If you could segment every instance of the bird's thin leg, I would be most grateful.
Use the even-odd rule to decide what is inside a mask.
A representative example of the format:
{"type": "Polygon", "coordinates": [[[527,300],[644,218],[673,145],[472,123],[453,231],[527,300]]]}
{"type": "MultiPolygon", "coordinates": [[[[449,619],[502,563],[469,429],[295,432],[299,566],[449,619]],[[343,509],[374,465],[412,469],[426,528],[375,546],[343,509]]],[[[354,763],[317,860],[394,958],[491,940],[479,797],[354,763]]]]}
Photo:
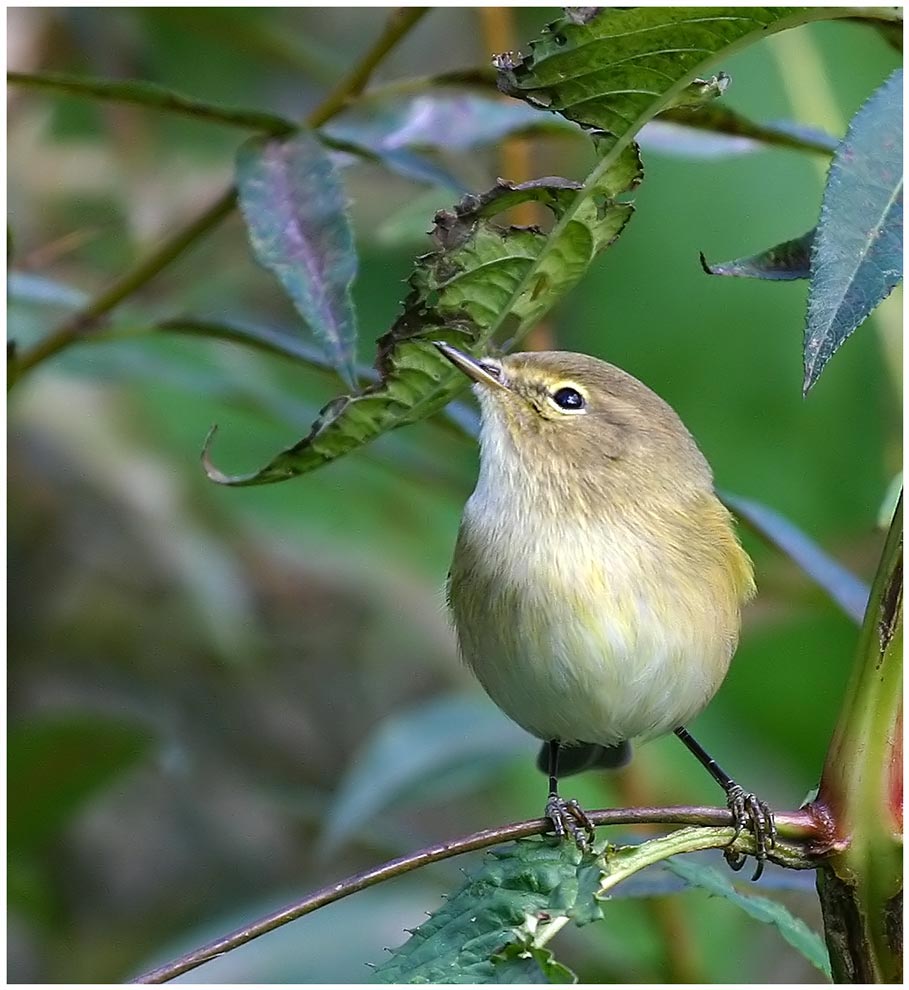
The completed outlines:
{"type": "Polygon", "coordinates": [[[742,869],[746,856],[732,850],[731,846],[745,828],[752,832],[755,840],[757,865],[752,880],[757,880],[762,874],[768,850],[774,845],[777,834],[773,814],[769,807],[752,793],[748,793],[729,776],[683,726],[673,730],[677,736],[724,790],[727,796],[727,805],[733,817],[735,832],[728,848],[724,852],[725,859],[734,870],[742,869]]]}
{"type": "Polygon", "coordinates": [[[544,815],[552,821],[555,833],[561,839],[568,835],[582,851],[586,851],[596,838],[593,824],[575,799],[566,801],[558,795],[558,764],[560,744],[557,740],[549,740],[548,745],[548,762],[549,792],[544,815]]]}

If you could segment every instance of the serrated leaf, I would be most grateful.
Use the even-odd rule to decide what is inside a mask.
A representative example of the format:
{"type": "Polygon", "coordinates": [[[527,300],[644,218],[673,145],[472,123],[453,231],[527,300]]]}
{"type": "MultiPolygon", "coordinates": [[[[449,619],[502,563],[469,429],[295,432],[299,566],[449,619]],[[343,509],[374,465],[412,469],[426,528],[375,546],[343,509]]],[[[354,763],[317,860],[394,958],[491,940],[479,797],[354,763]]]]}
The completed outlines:
{"type": "Polygon", "coordinates": [[[766,540],[779,549],[792,560],[856,623],[862,624],[869,595],[869,586],[830,556],[796,525],[773,509],[752,499],[724,492],[721,496],[724,503],[766,540]]]}
{"type": "Polygon", "coordinates": [[[346,200],[343,187],[325,148],[313,133],[303,130],[286,139],[251,139],[238,152],[236,174],[240,206],[248,228],[250,242],[257,260],[279,279],[327,357],[349,382],[354,382],[353,361],[358,334],[350,291],[357,269],[357,258],[346,212],[346,200]]]}
{"type": "Polygon", "coordinates": [[[720,896],[739,907],[752,918],[775,927],[787,942],[829,978],[831,974],[829,958],[823,938],[808,927],[805,922],[793,915],[780,903],[764,897],[743,894],[736,890],[726,875],[712,867],[692,861],[686,857],[675,857],[666,861],[665,865],[691,885],[701,888],[716,896],[720,896]]]}
{"type": "Polygon", "coordinates": [[[556,112],[588,128],[605,131],[618,143],[680,98],[699,73],[721,56],[770,34],[814,20],[848,15],[848,9],[789,7],[634,7],[607,9],[585,19],[569,16],[550,25],[542,37],[531,43],[529,55],[507,55],[499,58],[499,88],[536,106],[556,112]]]}
{"type": "Polygon", "coordinates": [[[785,242],[752,256],[719,263],[708,263],[702,252],[700,255],[701,265],[706,274],[712,275],[755,278],[769,280],[794,280],[808,278],[810,273],[810,255],[815,233],[812,229],[802,236],[785,242]]]}
{"type": "MultiPolygon", "coordinates": [[[[579,894],[578,868],[597,864],[598,858],[590,854],[582,855],[573,843],[534,838],[516,842],[486,855],[482,867],[473,875],[374,972],[380,983],[475,983],[520,982],[505,964],[538,947],[537,942],[546,938],[548,926],[590,908],[580,902],[591,896],[595,885],[585,884],[583,896],[579,894]]],[[[541,958],[530,957],[540,971],[541,958]]],[[[561,976],[566,976],[563,966],[558,969],[561,976]]],[[[529,975],[525,964],[523,976],[529,975]]]]}
{"type": "Polygon", "coordinates": [[[814,385],[832,355],[902,278],[903,227],[902,122],[902,69],[898,69],[882,84],[854,116],[829,169],[812,255],[806,331],[804,345],[804,394],[814,385]]]}
{"type": "Polygon", "coordinates": [[[501,181],[485,195],[465,197],[452,211],[439,211],[431,237],[435,250],[421,259],[410,279],[411,290],[396,324],[380,340],[376,365],[382,381],[357,394],[339,397],[324,408],[309,435],[253,474],[225,476],[209,461],[207,445],[203,460],[210,480],[229,485],[258,485],[284,480],[320,466],[393,429],[437,412],[466,386],[466,380],[439,353],[431,341],[444,339],[472,353],[483,353],[495,329],[506,324],[518,340],[583,276],[593,259],[619,236],[634,207],[614,200],[616,196],[634,187],[640,179],[640,163],[635,148],[629,148],[579,199],[580,185],[561,178],[543,179],[517,185],[501,181]],[[551,211],[557,223],[549,234],[535,228],[502,227],[492,221],[499,214],[527,200],[539,202],[551,211]]]}
{"type": "Polygon", "coordinates": [[[469,779],[475,781],[478,773],[487,774],[494,772],[506,761],[521,753],[530,756],[534,745],[529,736],[508,720],[485,698],[472,695],[436,699],[385,719],[361,748],[349,769],[342,778],[331,805],[324,816],[326,824],[322,847],[327,851],[335,849],[371,818],[393,805],[398,805],[418,788],[441,791],[450,797],[461,783],[468,783],[464,771],[471,771],[469,779]]]}

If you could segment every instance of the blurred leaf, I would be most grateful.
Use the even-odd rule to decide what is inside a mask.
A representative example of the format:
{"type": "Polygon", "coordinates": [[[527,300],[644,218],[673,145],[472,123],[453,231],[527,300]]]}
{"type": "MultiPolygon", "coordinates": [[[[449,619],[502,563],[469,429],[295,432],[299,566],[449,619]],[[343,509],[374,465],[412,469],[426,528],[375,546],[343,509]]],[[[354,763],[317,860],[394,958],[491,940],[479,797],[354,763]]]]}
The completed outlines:
{"type": "Polygon", "coordinates": [[[718,104],[711,104],[695,110],[680,108],[664,111],[641,131],[640,140],[641,147],[698,158],[717,158],[751,153],[774,146],[829,155],[833,154],[839,143],[837,139],[821,130],[787,121],[779,121],[763,124],[755,123],[734,110],[718,104]]]}
{"type": "Polygon", "coordinates": [[[151,737],[145,728],[96,713],[38,715],[10,726],[8,734],[7,784],[9,805],[8,842],[11,853],[36,851],[54,837],[91,798],[108,786],[121,774],[136,765],[148,752],[151,737]]]}
{"type": "Polygon", "coordinates": [[[240,148],[236,165],[239,200],[257,261],[278,277],[326,355],[350,383],[354,381],[353,357],[355,353],[357,330],[350,290],[357,268],[357,258],[347,214],[345,192],[325,149],[314,134],[302,130],[287,140],[254,138],[240,148]]]}
{"type": "Polygon", "coordinates": [[[9,273],[7,284],[8,298],[11,301],[41,305],[74,309],[81,307],[87,302],[88,296],[80,290],[54,279],[26,272],[13,271],[9,273]]]}
{"type": "Polygon", "coordinates": [[[8,72],[7,78],[10,83],[101,100],[138,105],[231,126],[260,131],[275,135],[286,134],[295,130],[297,125],[277,115],[261,111],[220,105],[190,98],[154,83],[138,80],[112,80],[60,73],[36,73],[8,72]]]}
{"type": "Polygon", "coordinates": [[[830,979],[831,975],[829,958],[823,938],[812,930],[800,919],[794,916],[781,904],[768,898],[743,894],[736,890],[726,875],[712,867],[693,862],[686,857],[676,857],[666,861],[665,865],[691,885],[702,888],[713,895],[722,897],[739,907],[752,918],[777,928],[784,939],[813,965],[830,979]]]}
{"type": "Polygon", "coordinates": [[[558,177],[516,185],[502,181],[482,196],[469,195],[450,212],[437,213],[432,236],[436,250],[420,259],[410,279],[411,288],[402,313],[390,331],[380,338],[377,362],[382,382],[356,395],[340,396],[324,408],[309,435],[254,473],[236,476],[223,475],[208,459],[208,440],[203,461],[210,480],[229,485],[254,485],[286,480],[345,454],[389,430],[434,414],[468,385],[466,379],[433,347],[432,340],[445,339],[473,353],[484,352],[493,333],[504,325],[517,341],[580,279],[594,258],[618,237],[633,209],[630,204],[615,202],[614,197],[638,184],[641,166],[635,149],[629,148],[611,168],[585,187],[558,177]],[[540,202],[552,212],[557,223],[549,234],[535,228],[501,227],[491,222],[493,217],[527,200],[540,202]]]}
{"type": "Polygon", "coordinates": [[[804,352],[804,393],[814,385],[831,356],[902,278],[903,229],[902,222],[903,179],[902,170],[902,69],[898,69],[882,84],[854,116],[829,169],[813,251],[804,352]]]}
{"type": "Polygon", "coordinates": [[[794,524],[774,510],[756,501],[725,492],[720,496],[729,509],[743,519],[761,536],[791,559],[856,623],[862,624],[870,590],[867,585],[831,557],[794,524]]]}
{"type": "Polygon", "coordinates": [[[340,783],[331,806],[325,815],[326,829],[322,842],[326,850],[334,850],[376,815],[408,798],[415,790],[429,786],[450,796],[466,782],[475,783],[478,772],[486,776],[497,771],[502,763],[521,753],[529,756],[533,747],[530,738],[488,701],[478,696],[457,696],[437,699],[385,719],[363,746],[340,783]],[[471,771],[469,780],[465,780],[464,771],[471,771]]]}
{"type": "MultiPolygon", "coordinates": [[[[574,844],[543,839],[526,839],[495,850],[484,858],[483,865],[424,923],[374,973],[382,983],[475,983],[526,982],[534,970],[525,964],[517,974],[513,967],[522,952],[529,952],[546,940],[548,926],[581,912],[587,921],[593,911],[603,917],[593,899],[594,885],[585,885],[583,893],[579,892],[579,868],[588,866],[596,870],[600,858],[580,853],[574,844]]],[[[571,977],[564,967],[558,967],[558,975],[571,977]]],[[[542,976],[539,958],[530,957],[542,976]]],[[[552,960],[542,960],[551,973],[552,960]]]]}
{"type": "Polygon", "coordinates": [[[701,264],[706,274],[713,275],[756,278],[770,280],[792,280],[808,278],[810,273],[810,254],[815,233],[813,229],[800,237],[782,243],[772,248],[752,256],[719,263],[708,263],[702,252],[700,256],[701,264]]]}
{"type": "Polygon", "coordinates": [[[374,162],[403,177],[421,184],[439,187],[461,193],[466,191],[465,185],[447,169],[433,161],[405,149],[389,149],[375,148],[351,139],[344,139],[326,136],[320,131],[319,138],[322,143],[337,152],[331,157],[337,167],[343,168],[359,160],[374,162]]]}
{"type": "Polygon", "coordinates": [[[548,26],[543,36],[532,42],[530,55],[502,55],[497,61],[500,88],[536,106],[553,111],[585,127],[606,131],[612,141],[620,144],[652,118],[683,97],[701,68],[714,62],[717,56],[775,33],[819,19],[842,16],[828,8],[754,7],[634,7],[599,10],[591,7],[591,16],[583,19],[571,15],[548,26]]]}
{"type": "Polygon", "coordinates": [[[380,100],[366,98],[351,109],[324,126],[323,131],[331,137],[349,140],[382,152],[409,149],[439,148],[459,152],[494,143],[514,134],[549,132],[579,133],[577,128],[555,118],[545,116],[525,105],[482,94],[444,90],[435,90],[403,98],[380,100]]]}

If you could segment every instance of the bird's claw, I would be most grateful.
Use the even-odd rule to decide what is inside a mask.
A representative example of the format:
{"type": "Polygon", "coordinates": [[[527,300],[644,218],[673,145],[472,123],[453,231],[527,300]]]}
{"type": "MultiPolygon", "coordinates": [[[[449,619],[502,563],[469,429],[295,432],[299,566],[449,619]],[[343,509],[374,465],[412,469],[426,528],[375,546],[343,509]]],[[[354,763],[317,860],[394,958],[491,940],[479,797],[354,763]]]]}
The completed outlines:
{"type": "Polygon", "coordinates": [[[593,844],[595,837],[595,830],[593,824],[575,799],[565,800],[555,794],[551,794],[548,799],[545,810],[545,815],[552,823],[555,834],[561,839],[568,835],[582,852],[587,851],[593,844]]]}
{"type": "Polygon", "coordinates": [[[746,829],[754,836],[756,867],[751,881],[757,881],[762,874],[769,850],[773,848],[777,834],[773,813],[767,805],[753,794],[745,792],[741,786],[735,784],[727,791],[727,805],[732,816],[735,829],[734,834],[724,852],[724,856],[731,869],[738,871],[743,867],[746,859],[745,854],[733,848],[734,843],[746,829]]]}

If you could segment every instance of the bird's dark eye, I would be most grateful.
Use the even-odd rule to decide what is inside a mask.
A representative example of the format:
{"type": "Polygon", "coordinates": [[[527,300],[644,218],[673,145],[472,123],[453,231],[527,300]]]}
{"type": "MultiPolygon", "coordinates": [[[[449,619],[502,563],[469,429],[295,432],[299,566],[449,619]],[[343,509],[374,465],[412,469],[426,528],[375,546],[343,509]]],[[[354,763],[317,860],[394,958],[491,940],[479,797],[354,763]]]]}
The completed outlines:
{"type": "Polygon", "coordinates": [[[584,398],[576,389],[569,387],[564,387],[557,390],[553,395],[553,400],[560,408],[568,410],[577,410],[583,408],[585,404],[584,398]]]}

